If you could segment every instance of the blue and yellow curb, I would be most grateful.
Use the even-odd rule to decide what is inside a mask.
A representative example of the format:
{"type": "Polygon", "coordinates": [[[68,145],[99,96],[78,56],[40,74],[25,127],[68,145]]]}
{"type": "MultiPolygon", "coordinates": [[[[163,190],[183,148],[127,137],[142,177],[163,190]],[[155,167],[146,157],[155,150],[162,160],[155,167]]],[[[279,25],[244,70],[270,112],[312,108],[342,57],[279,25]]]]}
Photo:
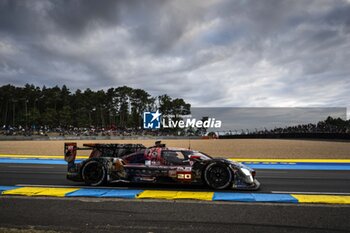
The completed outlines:
{"type": "Polygon", "coordinates": [[[15,186],[0,186],[0,193],[2,196],[15,195],[19,196],[46,197],[80,197],[115,198],[138,199],[149,199],[186,200],[218,201],[241,202],[279,203],[293,203],[338,204],[350,204],[350,195],[325,195],[305,194],[301,194],[255,193],[223,192],[200,192],[184,191],[144,190],[122,189],[107,189],[85,188],[78,188],[46,187],[37,187],[15,186]]]}

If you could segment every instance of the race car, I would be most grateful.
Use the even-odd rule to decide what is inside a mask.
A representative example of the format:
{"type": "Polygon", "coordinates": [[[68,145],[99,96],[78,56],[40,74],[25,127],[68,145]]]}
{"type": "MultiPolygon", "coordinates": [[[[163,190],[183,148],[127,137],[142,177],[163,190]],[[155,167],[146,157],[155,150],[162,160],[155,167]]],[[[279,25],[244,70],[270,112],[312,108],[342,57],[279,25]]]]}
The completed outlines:
{"type": "Polygon", "coordinates": [[[190,149],[168,147],[160,141],[157,141],[154,146],[146,148],[143,144],[84,144],[82,148],[77,147],[77,143],[64,143],[65,159],[68,163],[67,179],[72,181],[83,182],[88,185],[93,186],[97,186],[120,182],[133,183],[165,183],[192,184],[205,185],[213,189],[219,190],[224,189],[255,190],[259,189],[260,184],[256,178],[256,172],[252,169],[240,163],[221,158],[214,158],[202,152],[190,149]],[[78,163],[75,162],[77,150],[91,150],[89,158],[78,163]]]}

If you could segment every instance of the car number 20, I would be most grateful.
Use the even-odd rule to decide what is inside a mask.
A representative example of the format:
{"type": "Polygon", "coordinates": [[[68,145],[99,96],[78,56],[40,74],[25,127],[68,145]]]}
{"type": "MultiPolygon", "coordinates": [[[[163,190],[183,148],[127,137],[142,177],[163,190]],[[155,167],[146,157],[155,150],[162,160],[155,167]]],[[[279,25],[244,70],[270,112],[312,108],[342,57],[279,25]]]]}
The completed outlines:
{"type": "Polygon", "coordinates": [[[178,179],[187,180],[191,180],[192,177],[190,173],[178,173],[177,176],[178,179]]]}

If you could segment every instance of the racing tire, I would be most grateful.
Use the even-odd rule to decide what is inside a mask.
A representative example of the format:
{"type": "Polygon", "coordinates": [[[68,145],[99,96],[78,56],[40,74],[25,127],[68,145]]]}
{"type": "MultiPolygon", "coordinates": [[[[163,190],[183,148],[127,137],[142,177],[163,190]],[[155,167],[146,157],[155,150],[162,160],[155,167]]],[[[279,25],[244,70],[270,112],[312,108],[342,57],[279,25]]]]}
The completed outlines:
{"type": "Polygon", "coordinates": [[[107,172],[105,167],[101,162],[94,160],[90,160],[92,161],[88,161],[84,166],[82,170],[82,177],[85,184],[92,186],[98,186],[103,184],[106,182],[107,172]]]}
{"type": "Polygon", "coordinates": [[[207,185],[211,188],[220,190],[221,189],[225,189],[229,187],[233,180],[233,173],[228,165],[225,164],[220,162],[214,162],[210,164],[205,168],[204,173],[204,180],[207,185]]]}

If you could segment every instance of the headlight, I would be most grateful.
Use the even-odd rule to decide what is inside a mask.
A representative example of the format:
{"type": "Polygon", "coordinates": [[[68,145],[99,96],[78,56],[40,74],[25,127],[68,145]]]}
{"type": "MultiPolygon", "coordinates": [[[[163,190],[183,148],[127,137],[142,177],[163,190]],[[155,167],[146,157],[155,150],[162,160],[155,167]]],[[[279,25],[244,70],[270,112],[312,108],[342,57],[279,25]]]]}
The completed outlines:
{"type": "Polygon", "coordinates": [[[241,168],[241,172],[246,176],[244,177],[242,177],[244,181],[248,184],[252,184],[254,181],[254,179],[251,173],[248,169],[244,168],[241,168]]]}
{"type": "Polygon", "coordinates": [[[241,168],[241,171],[247,176],[251,176],[251,172],[247,169],[245,168],[241,168]]]}

